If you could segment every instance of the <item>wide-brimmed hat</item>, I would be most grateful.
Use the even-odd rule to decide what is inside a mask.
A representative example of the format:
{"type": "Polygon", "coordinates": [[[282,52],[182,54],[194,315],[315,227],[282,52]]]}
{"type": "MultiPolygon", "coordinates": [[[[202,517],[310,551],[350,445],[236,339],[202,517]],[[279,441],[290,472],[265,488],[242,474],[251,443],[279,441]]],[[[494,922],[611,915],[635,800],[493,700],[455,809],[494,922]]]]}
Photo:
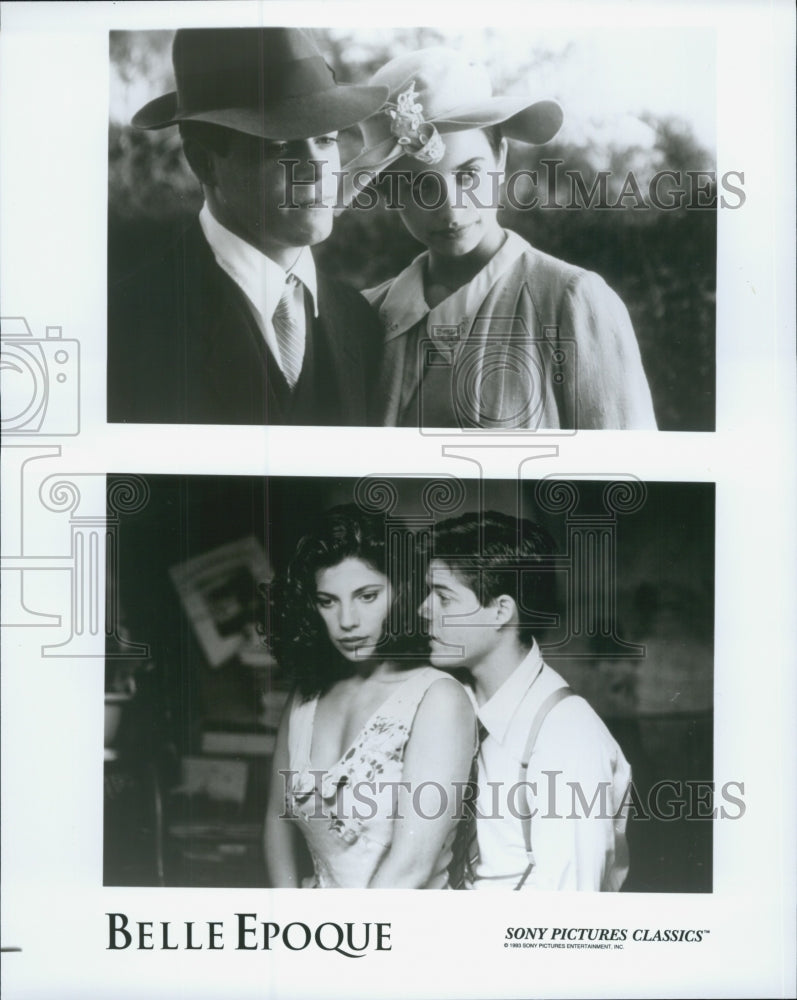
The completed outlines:
{"type": "Polygon", "coordinates": [[[288,140],[309,138],[348,127],[374,113],[384,102],[388,91],[385,85],[349,86],[337,84],[333,73],[308,35],[297,28],[218,28],[209,29],[181,29],[176,32],[172,52],[176,90],[147,103],[132,119],[132,125],[142,129],[159,129],[186,121],[200,121],[219,125],[254,136],[288,140]]]}
{"type": "Polygon", "coordinates": [[[357,191],[352,182],[356,176],[360,189],[367,178],[376,176],[401,157],[409,155],[425,163],[434,164],[444,156],[446,133],[501,125],[504,136],[532,144],[544,144],[555,136],[564,120],[561,106],[554,100],[531,101],[525,96],[493,96],[491,82],[484,67],[455,50],[440,46],[413,51],[397,57],[378,70],[369,81],[369,85],[389,87],[389,96],[384,108],[360,123],[364,139],[363,151],[345,166],[343,198],[348,203],[357,191]]]}

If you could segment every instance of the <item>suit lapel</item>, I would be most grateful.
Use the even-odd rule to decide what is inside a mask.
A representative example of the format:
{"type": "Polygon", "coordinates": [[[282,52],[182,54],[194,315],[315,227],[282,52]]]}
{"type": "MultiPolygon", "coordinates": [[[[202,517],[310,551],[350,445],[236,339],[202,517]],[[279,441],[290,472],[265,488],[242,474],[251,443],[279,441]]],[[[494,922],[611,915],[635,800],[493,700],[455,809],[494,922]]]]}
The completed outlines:
{"type": "Polygon", "coordinates": [[[319,316],[315,318],[308,303],[307,364],[293,393],[268,347],[242,291],[219,266],[197,223],[186,233],[182,258],[181,362],[189,397],[188,410],[204,423],[270,424],[311,423],[366,424],[364,404],[368,379],[376,373],[366,371],[362,349],[363,335],[356,327],[357,320],[333,281],[318,273],[319,316]]]}
{"type": "Polygon", "coordinates": [[[327,385],[326,397],[336,400],[342,423],[365,422],[358,405],[363,396],[365,381],[369,373],[364,372],[362,352],[356,349],[360,339],[352,328],[352,316],[343,308],[333,283],[319,272],[319,316],[314,320],[313,329],[316,340],[316,364],[326,363],[322,376],[327,385]]]}
{"type": "Polygon", "coordinates": [[[217,264],[210,248],[200,233],[198,270],[200,277],[196,286],[203,290],[201,295],[193,300],[205,314],[196,316],[195,330],[202,332],[196,347],[197,372],[205,409],[225,415],[222,422],[260,423],[283,423],[290,404],[290,390],[278,365],[269,350],[242,291],[217,264]]]}

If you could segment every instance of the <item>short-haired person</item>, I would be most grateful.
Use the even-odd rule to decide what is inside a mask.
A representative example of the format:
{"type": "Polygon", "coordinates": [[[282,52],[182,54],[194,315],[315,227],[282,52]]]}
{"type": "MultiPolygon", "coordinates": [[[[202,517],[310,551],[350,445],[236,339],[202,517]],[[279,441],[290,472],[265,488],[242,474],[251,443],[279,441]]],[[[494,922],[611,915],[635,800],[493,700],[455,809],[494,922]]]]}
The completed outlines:
{"type": "Polygon", "coordinates": [[[295,28],[205,28],[177,30],[172,48],[176,90],[151,101],[133,117],[133,126],[150,131],[178,125],[186,158],[202,189],[205,203],[197,219],[135,271],[109,283],[108,417],[113,421],[167,423],[364,425],[371,422],[368,403],[382,339],[375,315],[356,291],[317,272],[310,249],[331,234],[340,163],[337,133],[378,109],[386,95],[386,88],[339,85],[309,36],[295,28]]]}
{"type": "Polygon", "coordinates": [[[407,230],[426,249],[395,277],[364,293],[379,312],[386,340],[378,394],[385,425],[501,429],[656,429],[651,396],[630,318],[623,303],[598,275],[545,254],[499,223],[497,216],[507,156],[507,139],[538,145],[553,139],[562,122],[562,110],[555,101],[532,101],[525,97],[493,96],[488,73],[459,52],[441,46],[398,55],[375,73],[369,83],[390,88],[387,106],[361,124],[366,148],[347,165],[346,197],[352,201],[372,179],[398,211],[407,230]]]}
{"type": "Polygon", "coordinates": [[[428,594],[419,611],[428,624],[431,645],[430,661],[434,666],[470,671],[482,738],[478,754],[478,796],[475,801],[478,860],[474,862],[468,888],[619,891],[628,872],[624,800],[630,781],[630,769],[621,750],[599,717],[583,698],[573,695],[560,675],[543,662],[529,617],[550,605],[552,540],[545,530],[530,522],[490,511],[483,515],[467,514],[436,525],[427,576],[428,594]]]}

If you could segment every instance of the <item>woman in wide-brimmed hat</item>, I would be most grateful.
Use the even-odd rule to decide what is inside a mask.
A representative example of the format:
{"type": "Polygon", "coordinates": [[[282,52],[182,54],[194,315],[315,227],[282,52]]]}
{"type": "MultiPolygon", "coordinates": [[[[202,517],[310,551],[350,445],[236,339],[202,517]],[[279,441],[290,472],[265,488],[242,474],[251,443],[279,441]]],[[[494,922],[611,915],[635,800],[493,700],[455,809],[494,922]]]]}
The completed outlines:
{"type": "Polygon", "coordinates": [[[506,165],[508,139],[540,145],[554,138],[562,122],[562,110],[554,100],[532,101],[524,97],[493,96],[488,73],[457,51],[437,46],[398,56],[375,73],[368,84],[390,88],[387,105],[361,123],[365,148],[346,167],[343,196],[351,203],[370,183],[386,193],[408,230],[427,249],[396,277],[364,294],[379,310],[385,334],[384,361],[377,394],[384,425],[503,429],[656,428],[651,398],[633,329],[624,304],[599,276],[546,255],[500,225],[497,216],[506,165]]]}

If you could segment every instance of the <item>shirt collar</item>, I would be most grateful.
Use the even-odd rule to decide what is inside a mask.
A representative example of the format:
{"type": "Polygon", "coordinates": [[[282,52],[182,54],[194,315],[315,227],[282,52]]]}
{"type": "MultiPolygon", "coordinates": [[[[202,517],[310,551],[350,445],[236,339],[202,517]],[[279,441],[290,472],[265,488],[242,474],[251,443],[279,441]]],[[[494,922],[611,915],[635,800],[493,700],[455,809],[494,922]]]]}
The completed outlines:
{"type": "Polygon", "coordinates": [[[297,257],[288,271],[217,221],[205,203],[199,214],[200,225],[219,265],[239,286],[259,312],[270,322],[289,276],[293,276],[301,282],[310,293],[312,299],[314,315],[318,317],[317,292],[317,277],[314,260],[308,246],[297,250],[297,257]]]}
{"type": "Polygon", "coordinates": [[[413,260],[411,264],[395,278],[379,310],[379,314],[388,341],[398,337],[409,330],[429,314],[433,321],[444,324],[448,322],[468,322],[473,320],[478,309],[497,279],[527,248],[526,241],[510,230],[506,230],[506,238],[503,244],[482,269],[466,284],[433,309],[427,304],[424,294],[424,278],[428,265],[429,252],[425,251],[413,260]]]}
{"type": "Polygon", "coordinates": [[[391,340],[405,332],[422,319],[430,310],[424,296],[424,279],[429,253],[424,252],[413,260],[411,264],[396,276],[378,312],[386,333],[386,339],[391,340]]]}
{"type": "Polygon", "coordinates": [[[528,692],[539,678],[545,666],[537,642],[533,640],[532,646],[527,655],[496,692],[478,710],[478,717],[491,736],[500,743],[504,742],[512,720],[528,692]]]}

